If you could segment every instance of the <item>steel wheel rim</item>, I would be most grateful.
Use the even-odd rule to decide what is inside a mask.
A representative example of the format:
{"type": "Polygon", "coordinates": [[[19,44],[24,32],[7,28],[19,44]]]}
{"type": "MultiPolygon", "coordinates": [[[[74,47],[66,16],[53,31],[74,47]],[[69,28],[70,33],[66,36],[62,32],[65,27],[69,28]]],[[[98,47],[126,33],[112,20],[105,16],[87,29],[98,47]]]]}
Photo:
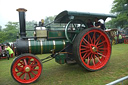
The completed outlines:
{"type": "Polygon", "coordinates": [[[19,82],[22,83],[31,83],[38,79],[41,74],[42,70],[42,66],[38,59],[34,58],[36,57],[30,56],[22,56],[24,57],[20,57],[14,64],[12,70],[13,77],[19,82]]]}
{"type": "Polygon", "coordinates": [[[78,19],[74,19],[74,20],[69,21],[67,25],[66,26],[65,31],[65,35],[67,39],[70,43],[74,43],[73,42],[76,36],[80,31],[82,28],[82,27],[86,27],[86,26],[83,21],[82,21],[78,19]],[[73,31],[75,31],[77,32],[71,35],[71,32],[70,34],[69,29],[73,31]],[[70,37],[69,36],[69,35],[74,36],[72,38],[70,37]],[[77,26],[80,25],[80,27],[77,26]],[[76,23],[77,22],[79,23],[76,23]]]}
{"type": "Polygon", "coordinates": [[[83,65],[89,69],[96,70],[97,70],[105,66],[109,59],[111,54],[111,46],[110,41],[106,34],[103,32],[99,30],[95,29],[93,30],[91,30],[86,33],[82,38],[80,42],[79,48],[80,58],[82,62],[83,65]]]}

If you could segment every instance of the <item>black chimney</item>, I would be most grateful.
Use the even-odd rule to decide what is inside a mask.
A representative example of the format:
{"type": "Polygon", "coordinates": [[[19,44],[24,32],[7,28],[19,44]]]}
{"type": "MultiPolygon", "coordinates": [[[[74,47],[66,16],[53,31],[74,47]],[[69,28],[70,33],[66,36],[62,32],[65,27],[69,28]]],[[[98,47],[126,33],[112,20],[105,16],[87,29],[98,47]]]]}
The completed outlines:
{"type": "Polygon", "coordinates": [[[25,17],[25,13],[27,10],[23,8],[20,8],[16,10],[19,12],[19,17],[20,29],[20,36],[21,38],[26,37],[26,30],[25,17]]]}

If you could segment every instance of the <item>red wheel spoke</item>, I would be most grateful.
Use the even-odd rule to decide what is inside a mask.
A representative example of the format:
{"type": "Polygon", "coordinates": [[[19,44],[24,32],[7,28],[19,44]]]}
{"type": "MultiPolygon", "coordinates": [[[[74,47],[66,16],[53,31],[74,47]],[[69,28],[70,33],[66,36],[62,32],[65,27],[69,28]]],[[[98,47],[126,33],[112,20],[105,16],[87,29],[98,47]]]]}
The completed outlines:
{"type": "Polygon", "coordinates": [[[32,68],[36,67],[37,65],[35,60],[31,62],[30,66],[32,66],[32,68]]]}
{"type": "Polygon", "coordinates": [[[96,45],[100,45],[106,42],[107,41],[103,41],[99,43],[96,45]]]}
{"type": "Polygon", "coordinates": [[[87,51],[83,51],[80,53],[85,53],[91,51],[89,50],[85,50],[87,51]]]}
{"type": "Polygon", "coordinates": [[[99,51],[97,52],[104,53],[104,51],[103,51],[99,51]]]}
{"type": "Polygon", "coordinates": [[[96,54],[99,59],[100,59],[100,56],[97,54],[96,54]]]}
{"type": "Polygon", "coordinates": [[[97,46],[99,44],[100,40],[101,39],[99,39],[96,44],[97,46]]]}
{"type": "Polygon", "coordinates": [[[90,39],[91,42],[89,43],[92,43],[92,40],[89,34],[88,35],[88,42],[90,39]]]}
{"type": "Polygon", "coordinates": [[[38,71],[38,69],[33,69],[33,71],[38,71]]]}
{"type": "Polygon", "coordinates": [[[95,65],[95,60],[92,56],[92,60],[94,67],[95,65]]]}
{"type": "Polygon", "coordinates": [[[82,51],[83,50],[87,50],[85,49],[79,49],[82,51]]]}
{"type": "Polygon", "coordinates": [[[95,42],[97,42],[96,45],[98,44],[100,40],[102,35],[100,35],[96,40],[95,42]]]}
{"type": "Polygon", "coordinates": [[[99,50],[107,50],[107,48],[99,48],[99,50]]]}
{"type": "Polygon", "coordinates": [[[31,65],[32,67],[36,67],[37,66],[37,62],[35,60],[31,65]]]}
{"type": "Polygon", "coordinates": [[[94,40],[94,44],[93,42],[94,45],[96,41],[95,38],[95,32],[94,32],[92,40],[94,40]]]}
{"type": "Polygon", "coordinates": [[[33,65],[32,68],[33,71],[35,67],[39,65],[33,65]]]}
{"type": "Polygon", "coordinates": [[[21,60],[18,62],[22,65],[24,65],[24,62],[21,60]]]}
{"type": "Polygon", "coordinates": [[[87,66],[88,65],[89,65],[91,60],[88,56],[87,66]]]}
{"type": "Polygon", "coordinates": [[[90,48],[89,46],[81,45],[81,47],[90,48]]]}
{"type": "Polygon", "coordinates": [[[16,70],[16,74],[20,72],[22,72],[18,70],[17,72],[16,70]]]}
{"type": "Polygon", "coordinates": [[[24,64],[19,63],[21,64],[17,66],[24,66],[24,64]]]}
{"type": "Polygon", "coordinates": [[[24,81],[25,79],[26,81],[27,73],[25,73],[24,77],[24,81]]]}
{"type": "Polygon", "coordinates": [[[23,76],[24,72],[23,73],[19,75],[19,77],[23,76]]]}
{"type": "Polygon", "coordinates": [[[84,38],[83,37],[83,41],[87,42],[87,44],[91,44],[84,38]]]}
{"type": "Polygon", "coordinates": [[[30,73],[28,73],[29,79],[31,79],[31,77],[30,73]]]}
{"type": "Polygon", "coordinates": [[[30,65],[30,62],[31,58],[29,58],[28,61],[28,65],[30,65]]]}
{"type": "Polygon", "coordinates": [[[24,61],[25,65],[27,65],[27,62],[25,58],[24,61]]]}
{"type": "Polygon", "coordinates": [[[83,40],[82,42],[86,45],[89,45],[83,40]]]}
{"type": "Polygon", "coordinates": [[[37,75],[31,71],[31,73],[35,76],[37,75]]]}
{"type": "Polygon", "coordinates": [[[85,59],[90,56],[91,52],[90,52],[82,59],[86,60],[85,59]]]}
{"type": "Polygon", "coordinates": [[[31,64],[34,65],[36,62],[34,59],[31,64]]]}
{"type": "Polygon", "coordinates": [[[106,56],[100,53],[97,53],[103,57],[107,57],[106,56]]]}
{"type": "Polygon", "coordinates": [[[96,46],[99,47],[97,48],[104,46],[102,43],[101,45],[96,46]]]}
{"type": "Polygon", "coordinates": [[[99,62],[101,63],[100,59],[95,55],[95,57],[98,61],[99,62]]]}
{"type": "Polygon", "coordinates": [[[84,60],[88,57],[86,56],[87,54],[86,52],[83,57],[83,61],[84,60]]]}
{"type": "Polygon", "coordinates": [[[16,65],[16,69],[19,71],[22,71],[23,69],[23,67],[17,66],[16,65]]]}

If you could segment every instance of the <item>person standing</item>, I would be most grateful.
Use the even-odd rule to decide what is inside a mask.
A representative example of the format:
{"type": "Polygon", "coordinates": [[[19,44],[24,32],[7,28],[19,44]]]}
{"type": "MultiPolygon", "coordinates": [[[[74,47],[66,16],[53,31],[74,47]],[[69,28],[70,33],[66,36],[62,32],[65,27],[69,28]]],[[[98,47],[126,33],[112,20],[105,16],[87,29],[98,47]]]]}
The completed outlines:
{"type": "Polygon", "coordinates": [[[2,55],[2,48],[0,43],[0,58],[2,55]]]}
{"type": "Polygon", "coordinates": [[[13,57],[14,53],[12,49],[6,44],[5,46],[5,50],[9,52],[10,57],[13,57]]]}

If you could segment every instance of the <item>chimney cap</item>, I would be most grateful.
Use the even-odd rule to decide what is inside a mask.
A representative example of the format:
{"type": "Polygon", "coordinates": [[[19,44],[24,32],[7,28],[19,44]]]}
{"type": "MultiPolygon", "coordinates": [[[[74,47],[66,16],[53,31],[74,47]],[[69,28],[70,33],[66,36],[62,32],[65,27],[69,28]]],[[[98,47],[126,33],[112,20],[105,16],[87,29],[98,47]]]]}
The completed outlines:
{"type": "Polygon", "coordinates": [[[26,12],[27,10],[23,8],[19,8],[15,11],[22,12],[26,12]]]}

